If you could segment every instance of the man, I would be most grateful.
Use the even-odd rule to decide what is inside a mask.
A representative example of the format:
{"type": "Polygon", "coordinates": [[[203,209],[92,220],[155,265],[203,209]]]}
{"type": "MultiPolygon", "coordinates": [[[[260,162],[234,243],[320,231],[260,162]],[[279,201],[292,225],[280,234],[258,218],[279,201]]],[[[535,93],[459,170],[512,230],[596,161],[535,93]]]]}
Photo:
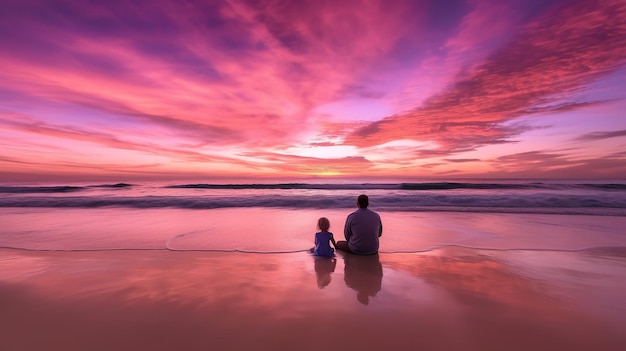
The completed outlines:
{"type": "Polygon", "coordinates": [[[344,229],[344,235],[347,241],[337,241],[337,249],[356,254],[363,255],[378,254],[379,242],[379,238],[382,234],[382,222],[379,214],[368,209],[369,201],[367,195],[360,195],[357,199],[357,205],[358,209],[352,213],[347,217],[344,229]]]}

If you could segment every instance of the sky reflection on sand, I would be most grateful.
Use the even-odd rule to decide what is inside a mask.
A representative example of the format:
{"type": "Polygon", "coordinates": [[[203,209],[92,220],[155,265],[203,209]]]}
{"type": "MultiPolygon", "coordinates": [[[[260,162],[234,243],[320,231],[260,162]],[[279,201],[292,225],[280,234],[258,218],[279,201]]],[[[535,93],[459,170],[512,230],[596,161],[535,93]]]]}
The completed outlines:
{"type": "MultiPolygon", "coordinates": [[[[345,218],[353,209],[336,209],[322,210],[300,209],[233,208],[205,210],[163,209],[132,209],[111,207],[92,209],[0,209],[0,221],[3,226],[0,236],[0,246],[43,250],[50,249],[135,249],[208,250],[233,250],[271,252],[296,251],[306,250],[312,246],[318,217],[329,217],[332,231],[338,239],[342,238],[345,218]]],[[[626,217],[612,216],[574,216],[535,214],[404,212],[381,212],[384,230],[380,251],[384,253],[395,251],[423,251],[444,245],[460,245],[478,248],[513,249],[542,249],[567,250],[609,246],[626,247],[626,238],[621,231],[626,225],[626,217]]]]}
{"type": "MultiPolygon", "coordinates": [[[[120,323],[130,328],[150,329],[157,320],[173,339],[196,327],[200,329],[191,333],[199,350],[218,331],[224,335],[251,334],[247,340],[227,338],[221,341],[235,348],[252,347],[255,342],[308,340],[321,332],[328,333],[328,341],[339,348],[347,337],[365,334],[357,344],[367,349],[381,343],[407,349],[416,342],[426,345],[476,350],[517,342],[511,349],[545,346],[603,350],[626,345],[626,339],[617,335],[625,320],[606,308],[625,314],[622,305],[598,304],[595,300],[624,298],[624,269],[624,257],[581,257],[588,254],[541,252],[544,264],[530,259],[529,270],[522,269],[524,255],[515,255],[512,263],[507,262],[508,255],[462,249],[447,249],[428,254],[383,254],[363,259],[338,255],[328,283],[320,289],[315,259],[307,254],[262,254],[175,252],[27,252],[12,250],[0,250],[0,294],[4,312],[0,317],[9,345],[21,345],[20,334],[58,328],[76,338],[79,346],[90,345],[90,338],[78,335],[80,328],[98,328],[120,323]],[[582,262],[598,271],[612,271],[614,275],[586,275],[574,265],[554,280],[549,271],[560,265],[558,258],[561,254],[570,256],[569,262],[582,262]],[[536,339],[527,339],[528,333],[536,335],[536,339]],[[547,274],[539,274],[546,265],[547,274]],[[600,282],[601,289],[594,288],[600,282]]],[[[154,340],[144,340],[138,331],[136,342],[148,347],[154,340]]],[[[50,348],[71,346],[53,342],[50,348]]]]}

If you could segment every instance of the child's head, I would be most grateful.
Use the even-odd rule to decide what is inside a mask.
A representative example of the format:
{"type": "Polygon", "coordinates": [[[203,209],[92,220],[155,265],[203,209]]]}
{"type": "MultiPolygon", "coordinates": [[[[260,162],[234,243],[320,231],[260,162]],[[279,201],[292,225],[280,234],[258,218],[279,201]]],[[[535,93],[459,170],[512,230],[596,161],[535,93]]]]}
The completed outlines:
{"type": "Polygon", "coordinates": [[[320,217],[318,221],[318,228],[322,231],[328,231],[330,226],[330,223],[328,219],[324,217],[320,217]]]}

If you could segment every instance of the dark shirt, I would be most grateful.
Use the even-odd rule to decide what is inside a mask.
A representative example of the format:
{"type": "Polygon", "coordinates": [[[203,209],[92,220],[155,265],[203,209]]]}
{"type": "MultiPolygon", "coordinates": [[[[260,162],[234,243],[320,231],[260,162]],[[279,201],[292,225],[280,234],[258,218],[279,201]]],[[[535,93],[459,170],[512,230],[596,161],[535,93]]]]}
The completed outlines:
{"type": "Polygon", "coordinates": [[[379,238],[382,234],[382,222],[379,215],[375,212],[365,208],[360,208],[347,216],[344,230],[344,234],[351,252],[358,254],[373,254],[378,252],[379,244],[379,238]]]}

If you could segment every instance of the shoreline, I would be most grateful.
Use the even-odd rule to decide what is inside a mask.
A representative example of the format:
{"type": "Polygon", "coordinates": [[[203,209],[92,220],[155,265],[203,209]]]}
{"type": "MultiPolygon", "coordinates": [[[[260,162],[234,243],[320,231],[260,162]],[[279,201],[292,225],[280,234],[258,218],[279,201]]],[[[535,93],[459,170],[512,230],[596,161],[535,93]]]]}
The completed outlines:
{"type": "MultiPolygon", "coordinates": [[[[121,208],[98,208],[94,209],[24,209],[14,210],[0,209],[0,222],[4,225],[0,234],[0,246],[38,250],[158,249],[181,250],[198,250],[260,252],[298,252],[311,247],[318,217],[328,217],[331,223],[330,231],[338,238],[342,237],[343,227],[348,211],[293,209],[278,210],[245,208],[204,210],[158,209],[132,210],[121,208]]],[[[620,230],[626,226],[626,217],[606,216],[578,216],[556,215],[441,212],[380,212],[385,226],[379,252],[417,252],[450,245],[488,249],[578,250],[600,247],[626,247],[626,238],[620,230]]]]}
{"type": "Polygon", "coordinates": [[[425,253],[380,254],[373,259],[339,254],[334,261],[316,259],[306,253],[268,254],[157,251],[37,252],[0,249],[0,329],[6,350],[104,350],[169,349],[202,350],[212,347],[227,349],[302,349],[307,350],[355,348],[365,350],[387,348],[397,350],[421,348],[436,350],[545,349],[594,350],[613,350],[626,348],[626,336],[621,336],[621,328],[626,320],[621,302],[625,297],[626,256],[621,252],[493,252],[454,247],[448,247],[425,253]]]}

